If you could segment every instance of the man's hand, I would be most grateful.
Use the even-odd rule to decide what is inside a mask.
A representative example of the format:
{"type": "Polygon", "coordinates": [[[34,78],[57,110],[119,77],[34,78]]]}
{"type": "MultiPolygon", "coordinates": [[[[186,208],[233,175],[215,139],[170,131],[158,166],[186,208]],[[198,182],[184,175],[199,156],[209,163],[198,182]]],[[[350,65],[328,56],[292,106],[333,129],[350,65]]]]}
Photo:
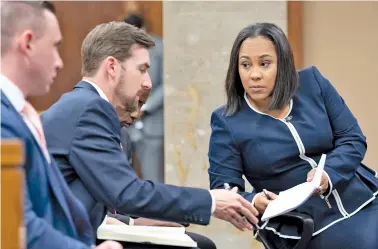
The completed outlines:
{"type": "Polygon", "coordinates": [[[144,218],[141,217],[134,220],[134,225],[139,226],[155,226],[172,227],[182,227],[182,225],[177,223],[172,222],[162,221],[152,219],[144,218]]]}
{"type": "Polygon", "coordinates": [[[95,249],[123,249],[123,247],[120,243],[113,241],[106,241],[102,243],[94,248],[95,249]]]}
{"type": "MultiPolygon", "coordinates": [[[[324,194],[327,190],[329,186],[328,178],[325,172],[323,170],[322,174],[320,186],[314,194],[318,194],[319,195],[324,194]]],[[[307,182],[311,182],[313,179],[316,169],[317,168],[315,168],[308,172],[307,177],[307,182]]]]}
{"type": "Polygon", "coordinates": [[[272,192],[268,191],[265,192],[269,195],[268,196],[263,192],[258,193],[256,197],[254,202],[254,206],[258,211],[261,214],[263,214],[270,201],[276,199],[278,196],[272,192]]]}
{"type": "Polygon", "coordinates": [[[244,199],[243,197],[236,193],[238,188],[234,188],[232,191],[220,189],[210,190],[215,200],[216,204],[216,209],[214,213],[215,217],[229,222],[233,224],[237,228],[242,231],[246,228],[250,230],[254,229],[250,223],[257,224],[258,220],[256,216],[258,216],[258,212],[255,207],[253,207],[251,203],[244,199]]]}

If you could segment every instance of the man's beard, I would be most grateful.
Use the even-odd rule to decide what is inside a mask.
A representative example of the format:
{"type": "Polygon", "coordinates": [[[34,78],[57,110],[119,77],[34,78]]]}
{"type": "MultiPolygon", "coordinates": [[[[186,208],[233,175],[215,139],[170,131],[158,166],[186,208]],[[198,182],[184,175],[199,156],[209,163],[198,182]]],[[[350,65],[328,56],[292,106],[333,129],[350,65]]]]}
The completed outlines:
{"type": "Polygon", "coordinates": [[[119,81],[117,85],[116,92],[117,98],[121,100],[122,101],[121,104],[123,110],[128,113],[131,113],[137,110],[138,104],[135,98],[129,98],[124,95],[126,95],[124,91],[125,91],[124,84],[126,84],[125,79],[125,74],[123,71],[122,74],[120,76],[119,81]]]}
{"type": "Polygon", "coordinates": [[[133,99],[128,99],[123,102],[123,105],[125,112],[130,113],[130,114],[136,111],[137,109],[137,105],[135,100],[133,99]]]}

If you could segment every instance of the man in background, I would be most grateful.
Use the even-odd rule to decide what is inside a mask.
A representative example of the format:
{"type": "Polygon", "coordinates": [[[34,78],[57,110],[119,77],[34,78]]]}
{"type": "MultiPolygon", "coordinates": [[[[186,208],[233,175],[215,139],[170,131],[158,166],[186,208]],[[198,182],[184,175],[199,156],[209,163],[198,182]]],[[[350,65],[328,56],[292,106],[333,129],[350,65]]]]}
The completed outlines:
{"type": "MultiPolygon", "coordinates": [[[[136,121],[134,125],[127,129],[122,129],[121,134],[126,132],[129,134],[132,144],[133,149],[137,155],[141,170],[142,178],[146,180],[151,180],[155,182],[164,182],[164,96],[163,73],[163,43],[161,38],[155,35],[149,34],[155,43],[155,46],[149,49],[149,53],[151,62],[151,67],[149,71],[152,83],[152,90],[150,96],[147,101],[142,107],[141,112],[141,118],[136,121]]],[[[138,28],[145,30],[145,22],[142,15],[131,14],[124,19],[124,21],[138,28]]]]}
{"type": "MultiPolygon", "coordinates": [[[[19,139],[25,142],[25,164],[23,168],[25,173],[24,194],[24,215],[23,219],[26,230],[26,248],[31,249],[49,248],[54,249],[90,249],[94,245],[95,239],[86,211],[80,202],[71,192],[47,150],[45,138],[38,112],[26,101],[26,97],[44,95],[49,91],[58,72],[64,65],[57,50],[62,38],[54,7],[51,3],[41,1],[15,2],[1,1],[1,135],[1,139],[19,139]]],[[[95,248],[100,249],[122,249],[121,244],[114,242],[106,242],[95,248]]]]}

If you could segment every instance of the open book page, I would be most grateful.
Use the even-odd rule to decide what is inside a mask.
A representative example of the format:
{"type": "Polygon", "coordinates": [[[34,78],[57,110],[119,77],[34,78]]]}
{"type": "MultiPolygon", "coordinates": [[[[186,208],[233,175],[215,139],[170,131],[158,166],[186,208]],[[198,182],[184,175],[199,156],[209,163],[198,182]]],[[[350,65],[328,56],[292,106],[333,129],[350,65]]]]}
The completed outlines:
{"type": "Polygon", "coordinates": [[[137,243],[145,243],[163,245],[177,246],[186,247],[197,247],[197,243],[191,239],[188,235],[185,234],[185,227],[169,227],[147,226],[137,226],[121,225],[107,224],[106,225],[104,221],[97,230],[97,239],[123,241],[137,243]]]}
{"type": "Polygon", "coordinates": [[[324,168],[325,164],[326,156],[324,153],[321,157],[320,162],[319,160],[318,166],[315,173],[312,181],[310,182],[312,183],[317,187],[319,187],[321,182],[322,175],[324,168]]]}
{"type": "Polygon", "coordinates": [[[184,234],[185,232],[185,227],[173,227],[153,226],[134,226],[113,224],[102,224],[101,227],[109,231],[112,231],[124,233],[145,233],[160,234],[164,235],[165,234],[184,234]]]}
{"type": "Polygon", "coordinates": [[[298,207],[308,200],[320,185],[322,175],[324,168],[326,156],[327,155],[323,154],[320,160],[312,181],[303,183],[293,187],[287,190],[280,192],[277,198],[269,203],[263,215],[261,220],[265,221],[269,219],[291,211],[298,207]]]}

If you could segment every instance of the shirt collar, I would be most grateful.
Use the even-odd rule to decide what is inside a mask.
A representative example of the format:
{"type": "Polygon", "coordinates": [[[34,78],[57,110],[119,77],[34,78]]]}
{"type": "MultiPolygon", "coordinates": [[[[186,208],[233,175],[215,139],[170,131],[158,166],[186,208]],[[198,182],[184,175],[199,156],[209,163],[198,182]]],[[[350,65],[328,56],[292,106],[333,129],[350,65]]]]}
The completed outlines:
{"type": "Polygon", "coordinates": [[[0,74],[1,81],[0,86],[1,91],[3,92],[17,111],[20,112],[24,108],[26,101],[24,95],[20,89],[8,78],[4,75],[0,74]]]}
{"type": "Polygon", "coordinates": [[[108,102],[109,102],[109,100],[101,88],[93,82],[89,80],[85,79],[82,80],[88,83],[94,87],[100,96],[102,98],[108,102]]]}

